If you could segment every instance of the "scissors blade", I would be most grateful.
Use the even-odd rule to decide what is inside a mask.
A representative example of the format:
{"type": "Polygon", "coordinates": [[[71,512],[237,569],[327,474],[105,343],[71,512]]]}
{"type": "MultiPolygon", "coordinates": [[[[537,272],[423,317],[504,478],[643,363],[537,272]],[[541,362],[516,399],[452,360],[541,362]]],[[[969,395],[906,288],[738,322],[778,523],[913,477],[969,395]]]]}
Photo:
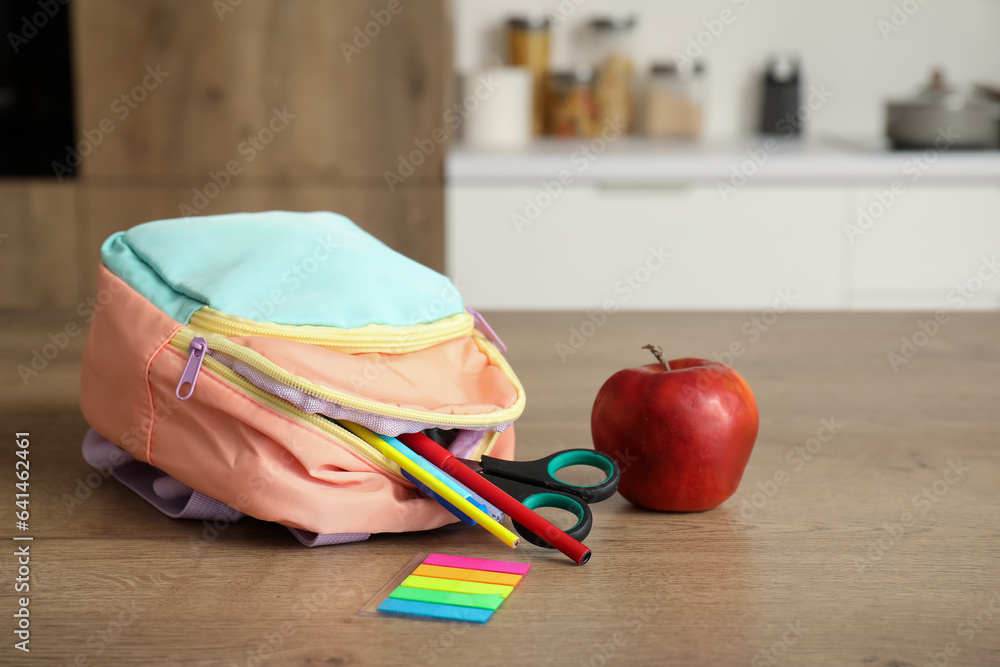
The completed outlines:
{"type": "Polygon", "coordinates": [[[474,472],[479,473],[483,473],[483,468],[482,464],[478,461],[468,459],[458,458],[456,456],[456,459],[474,472]]]}

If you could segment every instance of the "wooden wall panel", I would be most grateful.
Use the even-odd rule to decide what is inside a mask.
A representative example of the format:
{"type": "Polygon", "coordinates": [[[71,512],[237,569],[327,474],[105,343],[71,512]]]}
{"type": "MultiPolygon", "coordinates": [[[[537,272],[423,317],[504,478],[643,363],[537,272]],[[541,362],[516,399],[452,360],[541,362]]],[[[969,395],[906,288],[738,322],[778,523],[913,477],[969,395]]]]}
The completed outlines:
{"type": "MultiPolygon", "coordinates": [[[[345,215],[394,249],[439,271],[443,269],[443,193],[440,187],[417,188],[413,187],[390,194],[382,189],[300,186],[231,187],[224,190],[203,210],[204,215],[251,211],[283,210],[302,211],[331,210],[345,215]]],[[[87,293],[93,293],[100,247],[110,234],[150,220],[179,217],[178,205],[191,199],[191,190],[178,186],[141,186],[107,187],[91,186],[81,192],[81,281],[87,293]]]]}
{"type": "Polygon", "coordinates": [[[0,222],[0,307],[17,308],[40,307],[71,307],[77,304],[81,296],[77,270],[76,186],[69,184],[60,184],[44,180],[0,180],[0,200],[4,209],[0,222]]]}
{"type": "MultiPolygon", "coordinates": [[[[445,126],[444,105],[451,76],[451,45],[448,0],[399,0],[400,13],[387,14],[388,0],[246,0],[219,17],[216,3],[199,0],[86,0],[74,3],[80,129],[94,132],[102,141],[83,162],[85,176],[167,176],[200,175],[223,168],[229,160],[240,160],[245,174],[289,177],[306,175],[382,182],[384,171],[396,168],[399,155],[414,150],[414,141],[431,137],[434,129],[445,126]],[[276,108],[297,116],[249,163],[240,149],[248,137],[267,127],[276,108]],[[348,61],[341,49],[374,21],[372,11],[386,23],[362,50],[348,61]],[[142,82],[155,83],[146,70],[158,68],[165,77],[131,109],[120,98],[142,82]],[[102,122],[112,131],[99,132],[102,122]]],[[[441,182],[442,146],[438,147],[411,178],[412,182],[441,182]]]]}
{"type": "Polygon", "coordinates": [[[434,268],[443,269],[443,145],[433,141],[435,130],[446,127],[444,106],[452,79],[449,2],[445,0],[399,0],[397,15],[384,13],[391,0],[246,0],[236,3],[196,0],[74,0],[72,12],[79,140],[83,155],[79,178],[67,183],[10,181],[0,183],[0,200],[5,208],[0,233],[0,307],[73,306],[93,292],[100,245],[110,233],[147,221],[184,215],[180,204],[193,204],[193,189],[208,185],[210,172],[224,172],[230,162],[239,169],[219,195],[198,210],[200,214],[266,210],[333,210],[347,215],[395,249],[434,268]],[[383,172],[396,169],[399,155],[413,152],[417,140],[434,150],[395,192],[387,187],[383,172]],[[270,125],[277,108],[293,115],[262,149],[246,141],[270,125]],[[349,61],[341,49],[379,17],[385,25],[349,61]],[[236,5],[219,17],[217,6],[236,5]]]}

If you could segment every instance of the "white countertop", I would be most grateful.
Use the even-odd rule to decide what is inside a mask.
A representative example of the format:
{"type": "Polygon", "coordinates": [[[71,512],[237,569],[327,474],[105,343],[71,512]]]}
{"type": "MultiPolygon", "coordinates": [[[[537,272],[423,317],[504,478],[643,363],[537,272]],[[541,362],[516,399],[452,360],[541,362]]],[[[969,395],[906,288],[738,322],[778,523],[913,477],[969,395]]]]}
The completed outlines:
{"type": "Polygon", "coordinates": [[[454,147],[446,159],[445,172],[447,184],[535,183],[568,174],[574,184],[639,185],[703,182],[736,184],[745,175],[749,184],[801,182],[832,183],[902,180],[907,183],[968,182],[1000,184],[1000,150],[970,151],[890,151],[876,141],[819,140],[753,139],[723,143],[666,141],[627,137],[605,143],[583,139],[543,139],[524,149],[511,151],[474,150],[460,144],[454,147]]]}

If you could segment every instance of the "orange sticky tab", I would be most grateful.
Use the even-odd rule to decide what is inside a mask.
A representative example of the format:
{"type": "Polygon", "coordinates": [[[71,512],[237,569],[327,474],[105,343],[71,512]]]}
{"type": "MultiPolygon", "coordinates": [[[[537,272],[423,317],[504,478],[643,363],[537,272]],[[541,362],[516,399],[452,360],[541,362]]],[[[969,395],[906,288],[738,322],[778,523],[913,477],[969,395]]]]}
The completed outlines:
{"type": "Polygon", "coordinates": [[[464,581],[514,586],[522,579],[521,575],[451,567],[421,564],[414,570],[413,575],[464,581]]]}

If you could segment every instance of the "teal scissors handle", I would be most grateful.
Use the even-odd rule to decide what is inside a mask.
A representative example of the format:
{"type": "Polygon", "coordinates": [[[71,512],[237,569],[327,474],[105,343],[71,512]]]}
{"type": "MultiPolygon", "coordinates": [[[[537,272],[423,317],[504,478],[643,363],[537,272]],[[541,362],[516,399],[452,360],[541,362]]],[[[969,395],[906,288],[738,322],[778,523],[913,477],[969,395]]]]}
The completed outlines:
{"type": "MultiPolygon", "coordinates": [[[[581,543],[588,535],[593,525],[593,516],[589,506],[578,497],[514,480],[484,474],[483,477],[529,509],[554,508],[566,511],[574,515],[577,521],[572,526],[561,531],[581,543]]],[[[537,546],[545,548],[553,548],[542,536],[533,532],[512,517],[512,522],[515,529],[525,540],[537,546]]]]}
{"type": "Polygon", "coordinates": [[[531,461],[508,461],[485,456],[480,461],[481,470],[484,474],[512,480],[577,497],[587,503],[603,501],[615,494],[619,483],[620,473],[617,463],[610,456],[598,451],[586,449],[571,449],[561,451],[540,459],[531,461]],[[564,468],[577,465],[596,468],[605,474],[605,480],[596,484],[588,485],[578,485],[558,479],[557,473],[564,468]]]}
{"type": "MultiPolygon", "coordinates": [[[[620,475],[619,468],[613,459],[595,450],[574,449],[562,451],[538,460],[525,462],[509,461],[483,456],[478,465],[484,477],[530,509],[547,507],[565,510],[575,515],[578,522],[563,532],[581,542],[589,533],[594,520],[588,503],[607,499],[616,492],[620,475]],[[607,476],[603,482],[591,485],[578,485],[560,480],[557,475],[560,469],[575,465],[591,466],[600,470],[607,476]]],[[[514,520],[514,527],[521,536],[537,546],[551,548],[549,544],[514,520]]]]}

